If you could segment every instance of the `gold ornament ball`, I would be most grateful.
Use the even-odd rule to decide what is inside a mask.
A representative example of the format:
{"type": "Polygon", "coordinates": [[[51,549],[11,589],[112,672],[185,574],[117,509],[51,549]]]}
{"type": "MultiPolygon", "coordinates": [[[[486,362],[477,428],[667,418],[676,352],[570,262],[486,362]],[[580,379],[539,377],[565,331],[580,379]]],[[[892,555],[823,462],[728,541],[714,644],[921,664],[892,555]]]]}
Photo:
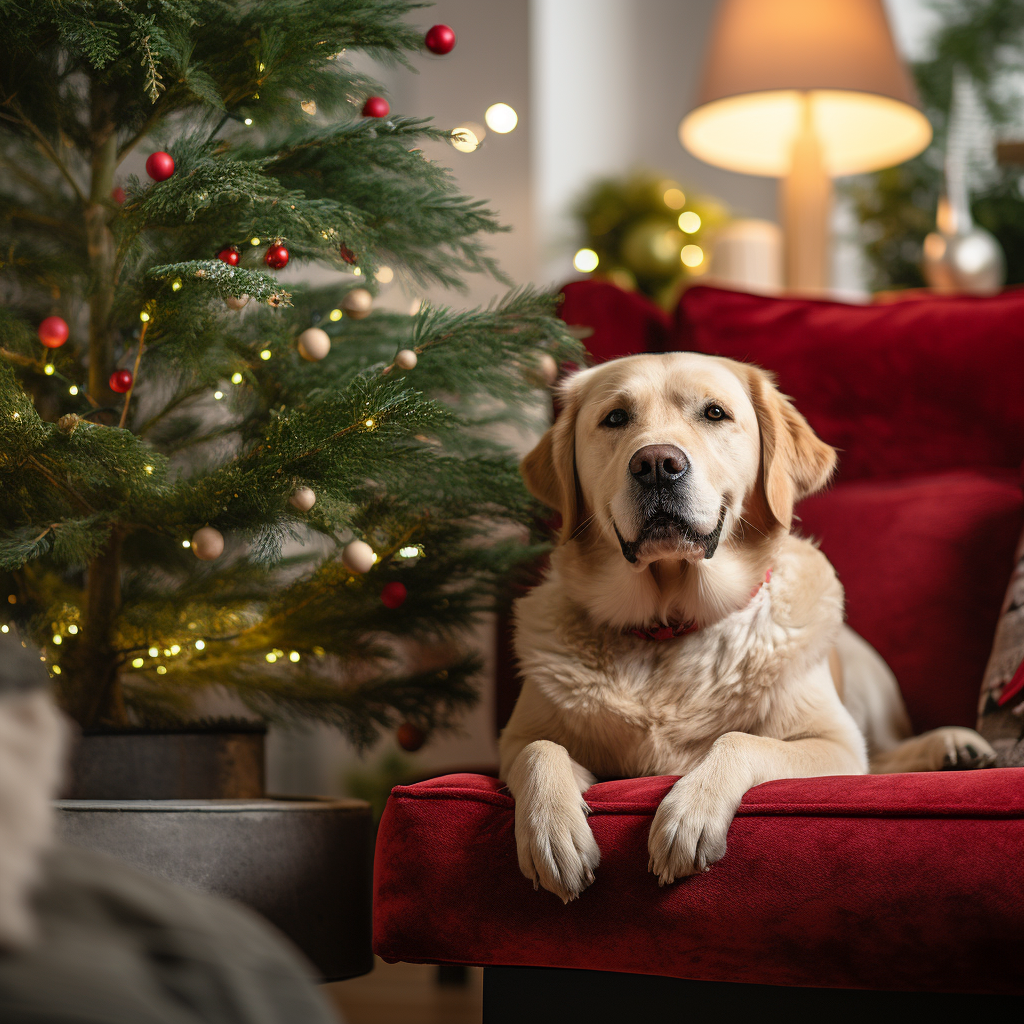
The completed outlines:
{"type": "Polygon", "coordinates": [[[316,496],[314,492],[310,487],[302,486],[295,490],[288,500],[293,507],[302,512],[308,511],[312,508],[316,501],[316,496]]]}
{"type": "Polygon", "coordinates": [[[395,365],[404,370],[411,370],[416,367],[418,360],[417,354],[411,350],[400,350],[395,357],[395,365]]]}
{"type": "Polygon", "coordinates": [[[369,571],[373,566],[375,559],[374,553],[371,547],[361,540],[352,540],[342,551],[342,563],[352,572],[361,574],[369,571]]]}
{"type": "Polygon", "coordinates": [[[225,543],[223,535],[217,529],[210,526],[206,526],[196,530],[191,539],[191,549],[194,555],[201,560],[210,561],[217,559],[223,552],[225,543]]]}
{"type": "Polygon", "coordinates": [[[246,306],[250,300],[250,298],[247,294],[235,297],[235,296],[228,297],[224,300],[226,305],[233,310],[240,310],[246,306]]]}
{"type": "Polygon", "coordinates": [[[341,303],[342,309],[354,319],[361,319],[367,317],[371,311],[373,302],[373,295],[365,288],[356,288],[347,293],[341,303]]]}
{"type": "Polygon", "coordinates": [[[330,352],[331,342],[329,335],[322,328],[311,327],[301,332],[298,337],[297,344],[299,354],[308,361],[320,361],[330,352]]]}

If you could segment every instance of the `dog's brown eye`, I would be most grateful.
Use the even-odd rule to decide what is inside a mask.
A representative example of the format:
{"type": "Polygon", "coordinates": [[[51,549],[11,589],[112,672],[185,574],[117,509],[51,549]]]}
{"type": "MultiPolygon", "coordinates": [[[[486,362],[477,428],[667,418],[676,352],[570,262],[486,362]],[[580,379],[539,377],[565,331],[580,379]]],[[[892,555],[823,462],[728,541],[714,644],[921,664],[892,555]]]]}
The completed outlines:
{"type": "Polygon", "coordinates": [[[613,427],[619,427],[625,425],[629,420],[628,414],[624,409],[618,408],[611,411],[602,422],[602,425],[613,427]]]}
{"type": "Polygon", "coordinates": [[[710,404],[704,411],[704,415],[707,420],[718,421],[726,418],[726,414],[723,408],[716,404],[710,404]]]}

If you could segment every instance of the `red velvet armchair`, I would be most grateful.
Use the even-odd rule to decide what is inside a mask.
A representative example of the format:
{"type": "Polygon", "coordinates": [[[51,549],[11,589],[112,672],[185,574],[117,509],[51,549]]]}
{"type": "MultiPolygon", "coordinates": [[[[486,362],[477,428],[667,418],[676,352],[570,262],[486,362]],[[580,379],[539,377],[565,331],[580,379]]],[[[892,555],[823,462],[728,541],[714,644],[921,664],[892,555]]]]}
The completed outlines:
{"type": "MultiPolygon", "coordinates": [[[[512,799],[493,777],[454,775],[394,789],[379,829],[375,865],[374,945],[385,960],[485,965],[485,1020],[633,1020],[640,1004],[649,1012],[737,1009],[755,997],[760,1008],[849,1009],[858,1013],[934,1004],[945,1012],[1003,999],[1017,1016],[1024,987],[1024,903],[1019,860],[1024,846],[1024,768],[768,782],[748,792],[729,833],[727,855],[707,873],[661,889],[647,870],[646,836],[655,810],[674,778],[601,781],[589,790],[590,823],[603,855],[596,882],[569,906],[533,887],[517,870],[512,799]]],[[[1024,456],[1024,290],[989,299],[940,298],[864,307],[808,300],[771,299],[697,286],[686,293],[674,318],[608,285],[588,282],[566,287],[565,320],[595,328],[587,343],[596,360],[634,352],[686,348],[749,360],[771,369],[819,434],[840,450],[840,472],[834,488],[803,503],[797,529],[818,539],[846,587],[848,620],[893,666],[917,731],[945,724],[974,725],[980,683],[1024,516],[1018,469],[1024,456]]]]}

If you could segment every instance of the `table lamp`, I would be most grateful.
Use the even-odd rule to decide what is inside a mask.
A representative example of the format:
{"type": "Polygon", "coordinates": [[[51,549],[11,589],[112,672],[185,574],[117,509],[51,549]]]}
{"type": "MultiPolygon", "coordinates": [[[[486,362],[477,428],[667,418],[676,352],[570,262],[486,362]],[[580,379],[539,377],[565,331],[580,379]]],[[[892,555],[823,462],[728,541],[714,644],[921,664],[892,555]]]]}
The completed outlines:
{"type": "Polygon", "coordinates": [[[811,293],[827,291],[829,279],[829,227],[833,177],[872,171],[902,162],[921,152],[930,143],[933,130],[920,108],[914,84],[897,53],[881,0],[720,0],[696,105],[679,125],[680,141],[689,152],[710,164],[740,172],[781,178],[779,210],[785,236],[785,277],[788,290],[811,293]]]}

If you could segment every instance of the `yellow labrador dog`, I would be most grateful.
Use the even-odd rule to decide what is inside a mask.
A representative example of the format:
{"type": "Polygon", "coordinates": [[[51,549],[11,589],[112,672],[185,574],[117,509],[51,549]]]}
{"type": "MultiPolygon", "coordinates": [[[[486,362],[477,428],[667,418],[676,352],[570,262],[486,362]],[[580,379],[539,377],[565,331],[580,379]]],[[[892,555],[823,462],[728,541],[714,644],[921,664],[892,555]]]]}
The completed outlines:
{"type": "Polygon", "coordinates": [[[501,739],[501,775],[515,799],[515,836],[523,875],[568,902],[593,881],[600,853],[587,823],[583,796],[596,777],[681,775],[659,807],[649,832],[649,867],[662,885],[706,869],[725,854],[728,828],[745,791],[770,779],[828,775],[965,767],[992,763],[993,751],[975,731],[950,727],[913,738],[894,677],[875,650],[843,625],[843,590],[829,562],[813,544],[790,534],[794,503],[826,486],[837,459],[764,372],[750,365],[689,352],[626,357],[577,373],[562,387],[563,413],[521,465],[530,492],[563,515],[563,529],[545,581],[516,604],[516,649],[525,686],[501,739]]]}

